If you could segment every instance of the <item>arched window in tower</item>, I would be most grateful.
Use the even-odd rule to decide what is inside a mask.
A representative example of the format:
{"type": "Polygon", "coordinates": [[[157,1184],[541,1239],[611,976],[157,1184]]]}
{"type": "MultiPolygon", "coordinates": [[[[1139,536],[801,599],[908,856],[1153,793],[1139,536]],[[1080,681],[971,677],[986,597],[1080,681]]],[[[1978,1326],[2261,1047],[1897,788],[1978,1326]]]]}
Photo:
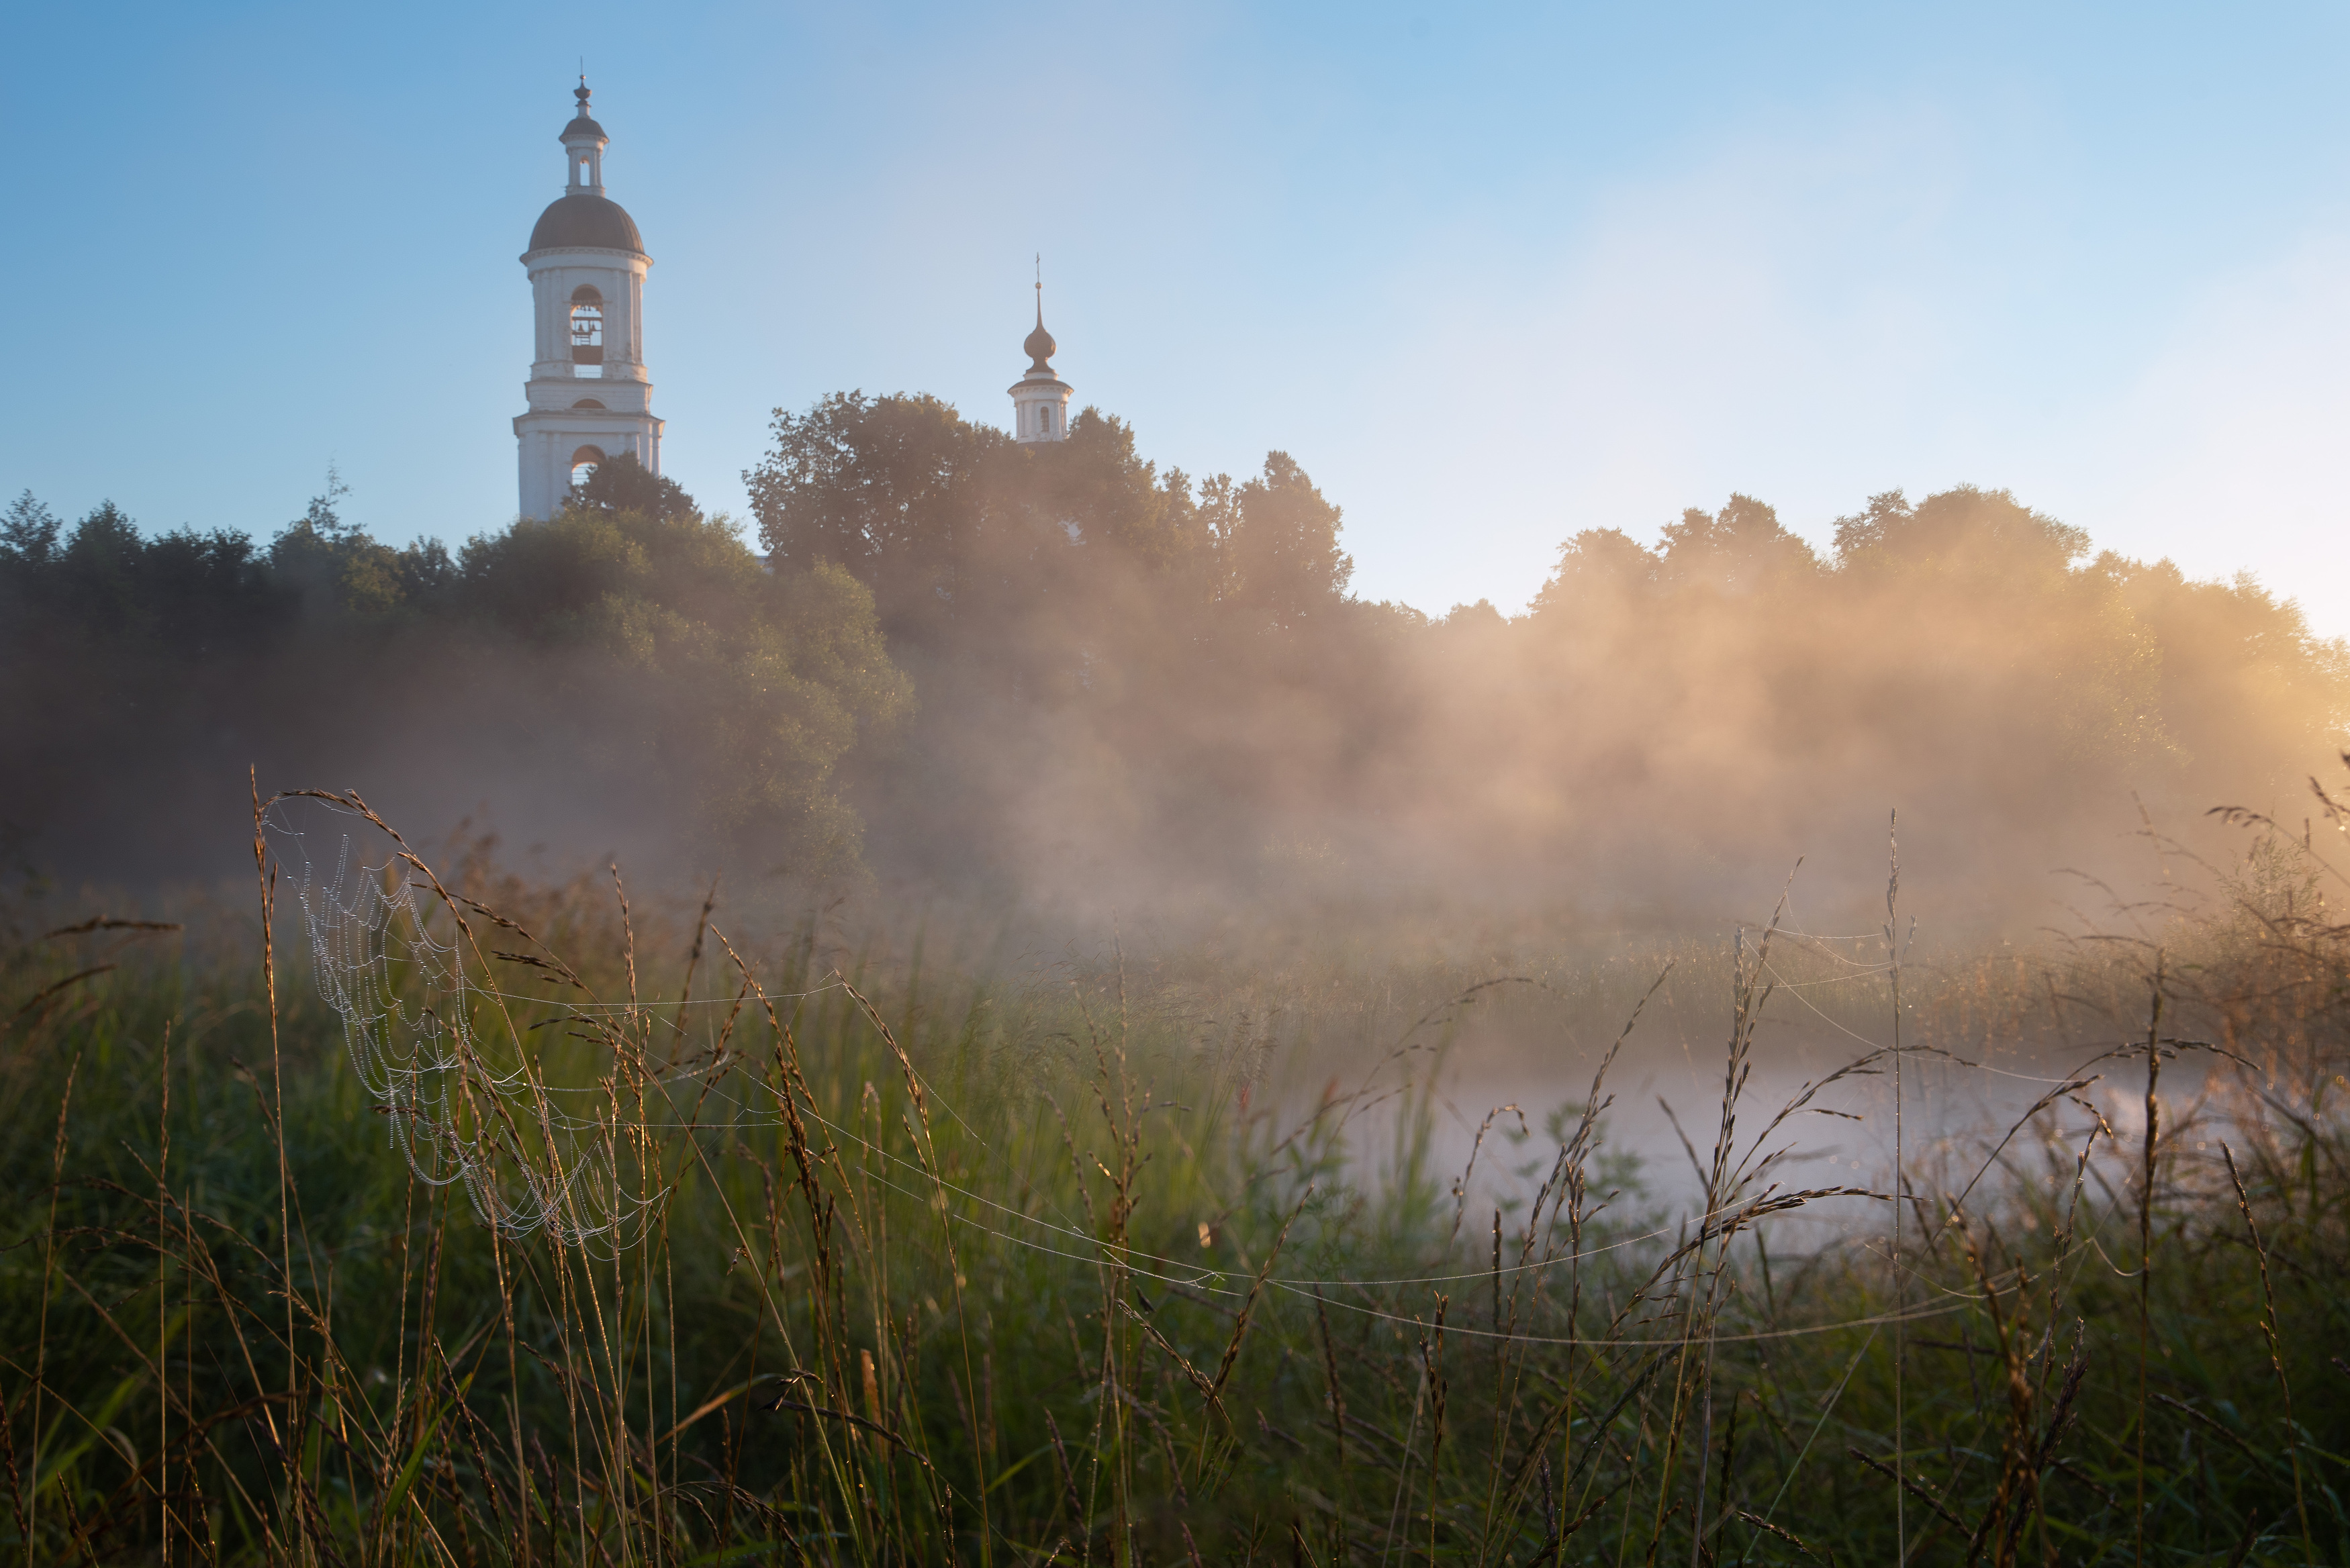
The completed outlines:
{"type": "Polygon", "coordinates": [[[584,486],[596,469],[605,459],[606,454],[599,449],[592,445],[583,445],[572,454],[569,483],[574,490],[584,486]]]}
{"type": "Polygon", "coordinates": [[[600,378],[604,354],[602,296],[593,286],[582,285],[573,293],[570,315],[571,356],[574,377],[600,378]]]}

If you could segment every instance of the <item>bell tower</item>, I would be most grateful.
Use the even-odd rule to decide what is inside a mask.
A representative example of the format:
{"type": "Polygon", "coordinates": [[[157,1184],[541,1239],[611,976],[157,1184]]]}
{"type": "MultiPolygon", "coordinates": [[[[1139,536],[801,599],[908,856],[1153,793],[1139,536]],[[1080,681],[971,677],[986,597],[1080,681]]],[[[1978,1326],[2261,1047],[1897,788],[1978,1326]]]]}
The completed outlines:
{"type": "Polygon", "coordinates": [[[1037,297],[1035,327],[1022,344],[1023,351],[1030,356],[1032,363],[1026,374],[1008,389],[1015,407],[1014,440],[1023,445],[1066,440],[1067,405],[1074,389],[1059,379],[1048,361],[1058,347],[1041,321],[1041,271],[1035,286],[1037,297]]]}
{"type": "Polygon", "coordinates": [[[650,472],[659,473],[662,421],[650,413],[650,383],[643,362],[642,291],[650,262],[629,214],[604,194],[602,159],[609,139],[589,112],[590,91],[583,78],[574,94],[577,111],[559,135],[567,160],[567,185],[539,218],[522,257],[533,289],[535,355],[525,390],[527,409],[513,421],[519,446],[519,516],[544,520],[562,509],[573,484],[598,462],[629,452],[650,472]]]}

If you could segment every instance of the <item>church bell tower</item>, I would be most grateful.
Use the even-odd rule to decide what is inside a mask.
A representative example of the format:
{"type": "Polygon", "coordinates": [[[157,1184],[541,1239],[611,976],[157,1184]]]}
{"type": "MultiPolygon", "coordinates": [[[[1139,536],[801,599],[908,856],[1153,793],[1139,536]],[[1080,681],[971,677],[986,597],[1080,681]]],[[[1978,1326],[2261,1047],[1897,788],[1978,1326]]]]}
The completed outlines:
{"type": "Polygon", "coordinates": [[[572,489],[596,464],[627,452],[657,475],[663,422],[650,412],[650,385],[643,361],[642,291],[650,262],[629,214],[604,193],[601,162],[608,139],[589,112],[590,91],[583,78],[575,92],[577,113],[560,134],[568,171],[565,191],[539,217],[522,257],[533,289],[536,352],[525,389],[527,410],[513,421],[519,445],[519,515],[546,519],[561,510],[572,489]]]}

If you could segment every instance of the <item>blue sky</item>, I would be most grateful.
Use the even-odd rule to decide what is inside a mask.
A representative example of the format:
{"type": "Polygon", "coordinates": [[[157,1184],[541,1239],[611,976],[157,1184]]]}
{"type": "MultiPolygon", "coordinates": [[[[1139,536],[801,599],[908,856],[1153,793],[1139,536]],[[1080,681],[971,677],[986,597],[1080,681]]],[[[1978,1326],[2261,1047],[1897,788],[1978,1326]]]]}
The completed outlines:
{"type": "Polygon", "coordinates": [[[1322,7],[608,5],[103,5],[15,13],[0,62],[9,361],[0,378],[0,483],[75,515],[110,495],[145,524],[275,531],[340,466],[351,517],[389,538],[466,536],[513,516],[512,430],[531,348],[522,244],[564,176],[557,134],[581,55],[612,143],[606,178],[653,254],[645,337],[671,472],[709,506],[737,510],[770,413],[838,389],[929,390],[1002,423],[1028,321],[1031,254],[1045,254],[1046,313],[1078,400],[1130,419],[1147,454],[1199,476],[1290,451],[1346,510],[1358,591],[1436,611],[1482,596],[1513,609],[1541,584],[1563,537],[1591,525],[1649,535],[1681,509],[1753,493],[1814,540],[1877,490],[2003,485],[2114,548],[2215,576],[2250,569],[2332,634],[2349,633],[2350,110],[2345,7],[1354,5],[1322,7]]]}

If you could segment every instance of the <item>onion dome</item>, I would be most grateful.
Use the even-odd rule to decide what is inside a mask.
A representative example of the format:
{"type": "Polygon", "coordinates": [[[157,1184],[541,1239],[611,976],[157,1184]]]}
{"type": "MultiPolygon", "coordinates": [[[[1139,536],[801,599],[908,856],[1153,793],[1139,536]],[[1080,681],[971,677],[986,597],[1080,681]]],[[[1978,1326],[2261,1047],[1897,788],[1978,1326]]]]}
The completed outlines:
{"type": "Polygon", "coordinates": [[[1024,340],[1022,348],[1032,359],[1031,373],[1051,376],[1054,372],[1047,361],[1056,350],[1057,345],[1042,322],[1040,297],[1035,328],[1024,340]]]}
{"type": "Polygon", "coordinates": [[[586,85],[583,78],[581,85],[574,90],[577,107],[575,118],[565,128],[559,139],[567,143],[577,138],[588,137],[602,140],[609,139],[598,122],[591,118],[588,106],[591,91],[586,85]]]}

